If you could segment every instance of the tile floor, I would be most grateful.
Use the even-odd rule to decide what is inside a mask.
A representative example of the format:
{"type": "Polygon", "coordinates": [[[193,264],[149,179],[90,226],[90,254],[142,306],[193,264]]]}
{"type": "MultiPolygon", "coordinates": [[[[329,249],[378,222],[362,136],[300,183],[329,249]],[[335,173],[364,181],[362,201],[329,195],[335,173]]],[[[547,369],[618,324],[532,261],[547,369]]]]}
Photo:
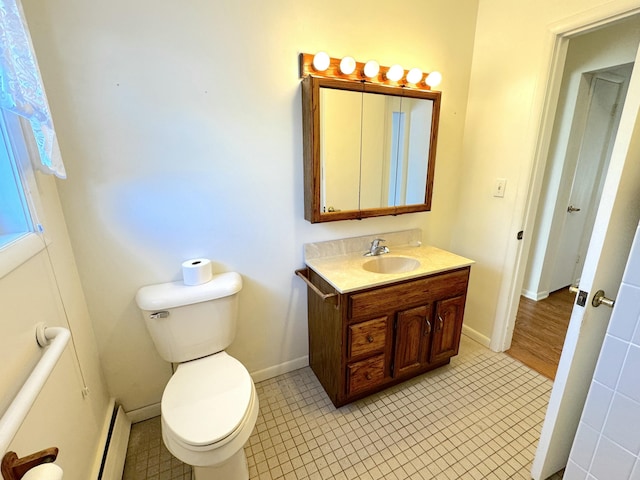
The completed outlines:
{"type": "MultiPolygon", "coordinates": [[[[251,480],[302,479],[334,480],[479,479],[530,479],[529,473],[552,384],[549,380],[504,354],[492,352],[463,336],[460,354],[452,359],[451,364],[339,409],[335,409],[312,372],[308,367],[256,384],[260,402],[260,412],[254,432],[245,448],[249,464],[251,480]]],[[[123,480],[190,480],[190,468],[172,457],[161,442],[159,417],[134,425],[132,429],[123,480]]],[[[563,478],[558,473],[553,479],[563,478]]]]}

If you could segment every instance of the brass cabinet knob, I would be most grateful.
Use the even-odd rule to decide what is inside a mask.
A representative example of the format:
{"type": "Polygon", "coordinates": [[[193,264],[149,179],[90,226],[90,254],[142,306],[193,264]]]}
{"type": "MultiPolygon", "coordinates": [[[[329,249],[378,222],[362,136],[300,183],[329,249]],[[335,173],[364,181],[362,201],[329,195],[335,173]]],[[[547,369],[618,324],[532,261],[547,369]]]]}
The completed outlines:
{"type": "Polygon", "coordinates": [[[367,337],[367,341],[370,343],[372,343],[374,340],[374,338],[370,333],[367,337]]]}

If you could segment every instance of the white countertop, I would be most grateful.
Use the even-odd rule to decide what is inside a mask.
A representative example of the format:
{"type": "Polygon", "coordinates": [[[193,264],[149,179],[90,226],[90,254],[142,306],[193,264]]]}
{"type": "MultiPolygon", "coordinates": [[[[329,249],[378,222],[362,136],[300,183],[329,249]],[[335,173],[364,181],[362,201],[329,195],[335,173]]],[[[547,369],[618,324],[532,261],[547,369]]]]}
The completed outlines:
{"type": "Polygon", "coordinates": [[[375,257],[362,255],[366,250],[339,255],[311,257],[304,258],[306,265],[311,268],[322,277],[340,293],[347,293],[366,288],[374,287],[451,270],[468,266],[476,262],[469,259],[432,246],[422,245],[411,245],[395,246],[389,245],[390,252],[382,256],[387,257],[400,256],[413,258],[421,262],[417,268],[408,272],[398,273],[375,273],[365,270],[361,265],[375,257]]]}

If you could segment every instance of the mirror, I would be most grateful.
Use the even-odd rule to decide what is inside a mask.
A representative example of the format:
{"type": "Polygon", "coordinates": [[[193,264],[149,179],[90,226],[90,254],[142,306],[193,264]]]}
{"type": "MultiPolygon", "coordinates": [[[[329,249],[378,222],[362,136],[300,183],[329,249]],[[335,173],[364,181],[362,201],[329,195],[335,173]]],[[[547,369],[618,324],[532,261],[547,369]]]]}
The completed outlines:
{"type": "Polygon", "coordinates": [[[303,117],[305,168],[305,218],[313,223],[328,221],[400,214],[430,210],[440,101],[440,92],[436,92],[342,80],[315,77],[310,75],[303,80],[303,117]]]}

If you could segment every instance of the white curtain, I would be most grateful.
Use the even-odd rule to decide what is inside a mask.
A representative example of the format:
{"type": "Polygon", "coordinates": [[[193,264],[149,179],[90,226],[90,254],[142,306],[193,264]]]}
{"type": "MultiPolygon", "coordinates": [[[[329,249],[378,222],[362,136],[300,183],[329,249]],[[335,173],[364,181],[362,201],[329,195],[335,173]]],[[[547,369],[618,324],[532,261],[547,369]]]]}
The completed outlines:
{"type": "Polygon", "coordinates": [[[61,178],[67,178],[60,152],[48,103],[24,14],[19,0],[0,0],[0,107],[13,112],[24,117],[30,122],[38,149],[40,161],[36,166],[41,170],[61,178]]]}

